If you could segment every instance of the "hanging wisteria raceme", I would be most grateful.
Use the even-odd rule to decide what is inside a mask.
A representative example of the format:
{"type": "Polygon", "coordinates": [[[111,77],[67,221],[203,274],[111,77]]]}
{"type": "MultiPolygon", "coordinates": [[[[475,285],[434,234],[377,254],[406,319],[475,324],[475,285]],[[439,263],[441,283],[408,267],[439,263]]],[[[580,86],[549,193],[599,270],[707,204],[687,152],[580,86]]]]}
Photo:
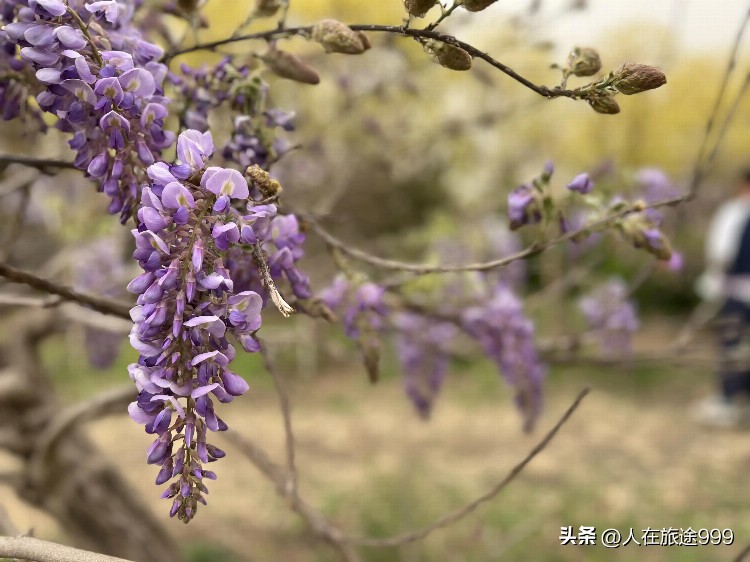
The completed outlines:
{"type": "Polygon", "coordinates": [[[450,322],[437,322],[422,315],[411,313],[399,313],[393,317],[393,323],[396,329],[396,343],[399,362],[403,373],[404,391],[422,418],[429,418],[435,399],[439,393],[450,365],[451,350],[450,346],[458,334],[458,328],[450,322]]]}
{"type": "MultiPolygon", "coordinates": [[[[169,101],[163,94],[163,83],[168,69],[158,60],[164,55],[161,48],[142,39],[139,32],[130,24],[137,2],[122,0],[105,0],[90,2],[79,0],[30,0],[12,2],[3,8],[3,17],[6,22],[1,40],[6,41],[3,64],[14,64],[15,59],[35,70],[38,90],[36,101],[41,109],[58,117],[56,127],[71,134],[70,147],[77,153],[73,164],[98,182],[98,188],[111,198],[109,213],[119,213],[123,223],[132,215],[139,199],[140,184],[146,180],[145,171],[174,140],[174,133],[164,130],[163,123],[168,114],[166,107],[169,101]]],[[[3,112],[15,113],[17,103],[6,96],[3,100],[3,112]]]]}
{"type": "Polygon", "coordinates": [[[226,160],[235,162],[244,168],[253,165],[266,169],[292,148],[290,143],[275,134],[277,129],[292,131],[295,113],[266,108],[268,100],[268,86],[246,66],[235,67],[230,58],[226,57],[213,67],[193,68],[184,64],[180,66],[181,74],[171,76],[185,105],[182,118],[184,126],[205,132],[209,129],[209,115],[223,105],[228,105],[230,109],[237,113],[232,122],[232,131],[230,139],[220,152],[226,160]]]}
{"type": "Polygon", "coordinates": [[[631,352],[632,336],[639,326],[634,304],[628,299],[628,287],[621,279],[615,278],[596,289],[590,294],[580,300],[579,306],[585,317],[590,329],[594,331],[599,340],[602,354],[608,357],[626,356],[631,352]]]}
{"type": "Polygon", "coordinates": [[[180,135],[177,142],[178,163],[171,166],[161,161],[147,168],[151,184],[143,188],[137,228],[132,231],[137,245],[134,257],[145,271],[129,284],[128,289],[139,296],[131,314],[135,323],[129,340],[140,355],[138,363],[129,366],[130,375],[140,393],[129,409],[132,418],[146,427],[147,432],[158,435],[147,453],[147,463],[161,465],[157,485],[175,479],[162,496],[174,499],[171,512],[187,523],[196,513],[197,503],[205,503],[205,478],[215,478],[214,472],[203,469],[205,464],[224,456],[224,452],[207,442],[207,432],[225,430],[228,426],[215,414],[214,401],[229,402],[249,389],[244,379],[229,368],[236,351],[229,340],[230,334],[248,353],[260,350],[254,334],[260,327],[264,298],[259,291],[275,292],[263,272],[270,269],[278,277],[285,276],[298,293],[309,292],[306,279],[296,268],[295,262],[301,255],[301,240],[294,217],[279,217],[275,205],[256,204],[249,196],[248,183],[237,170],[206,166],[214,148],[210,133],[188,130],[180,135]],[[262,256],[255,277],[264,280],[265,288],[255,284],[257,290],[239,290],[227,265],[227,254],[241,252],[262,256]]]}
{"type": "Polygon", "coordinates": [[[545,369],[538,356],[534,339],[534,327],[532,321],[524,315],[522,303],[505,283],[499,283],[492,290],[488,299],[480,305],[468,308],[462,312],[462,325],[465,331],[478,342],[486,355],[496,363],[502,375],[515,391],[515,400],[524,418],[524,428],[527,432],[532,429],[541,410],[542,400],[541,389],[545,373],[545,369]]]}

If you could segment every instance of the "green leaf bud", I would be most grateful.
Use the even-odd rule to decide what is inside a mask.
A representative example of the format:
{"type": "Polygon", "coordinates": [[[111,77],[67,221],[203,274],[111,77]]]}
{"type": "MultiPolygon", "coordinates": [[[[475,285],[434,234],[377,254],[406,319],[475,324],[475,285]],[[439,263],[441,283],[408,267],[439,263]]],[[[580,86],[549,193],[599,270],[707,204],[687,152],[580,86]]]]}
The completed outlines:
{"type": "Polygon", "coordinates": [[[312,39],[322,45],[327,53],[360,54],[364,52],[370,48],[370,43],[366,36],[361,32],[356,32],[343,23],[332,19],[328,19],[319,22],[313,26],[312,33],[312,39]]]}
{"type": "Polygon", "coordinates": [[[296,55],[276,49],[272,49],[265,54],[262,58],[268,69],[278,76],[291,80],[307,84],[315,85],[320,82],[319,75],[315,69],[303,61],[296,55]]]}
{"type": "Polygon", "coordinates": [[[615,72],[615,79],[612,84],[620,92],[627,95],[633,95],[645,91],[658,88],[666,83],[666,77],[664,73],[657,68],[648,65],[627,63],[615,72]]]}
{"type": "Polygon", "coordinates": [[[411,16],[420,17],[424,17],[429,10],[435,5],[435,0],[403,0],[405,7],[407,11],[411,16]]]}
{"type": "Polygon", "coordinates": [[[449,69],[460,71],[465,71],[470,69],[472,65],[472,58],[469,53],[462,49],[453,45],[430,39],[423,41],[423,47],[427,53],[431,55],[432,59],[437,63],[449,69]]]}

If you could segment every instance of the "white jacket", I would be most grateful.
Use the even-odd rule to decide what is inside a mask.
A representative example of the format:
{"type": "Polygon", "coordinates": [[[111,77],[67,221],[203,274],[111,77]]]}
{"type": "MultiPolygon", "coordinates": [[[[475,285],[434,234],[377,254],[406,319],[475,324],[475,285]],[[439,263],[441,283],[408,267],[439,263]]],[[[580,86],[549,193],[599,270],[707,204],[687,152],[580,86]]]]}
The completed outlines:
{"type": "Polygon", "coordinates": [[[707,234],[705,250],[706,269],[696,282],[696,291],[704,300],[713,301],[731,297],[750,304],[750,276],[726,276],[726,270],[731,267],[737,255],[744,229],[750,217],[750,197],[735,197],[722,205],[715,213],[707,234]]]}

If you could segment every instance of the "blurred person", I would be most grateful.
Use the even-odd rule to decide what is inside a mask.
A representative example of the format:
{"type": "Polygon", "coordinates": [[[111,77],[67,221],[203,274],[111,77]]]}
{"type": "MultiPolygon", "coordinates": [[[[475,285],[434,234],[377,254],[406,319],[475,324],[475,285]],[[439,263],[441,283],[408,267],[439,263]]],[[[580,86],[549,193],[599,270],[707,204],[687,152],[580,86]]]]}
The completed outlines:
{"type": "Polygon", "coordinates": [[[703,300],[720,306],[716,322],[719,350],[719,358],[717,366],[718,393],[705,399],[697,404],[693,413],[696,421],[713,427],[737,427],[750,425],[750,351],[748,347],[750,331],[750,167],[743,172],[739,179],[734,196],[722,204],[713,216],[706,238],[706,270],[698,279],[696,290],[703,300]]]}

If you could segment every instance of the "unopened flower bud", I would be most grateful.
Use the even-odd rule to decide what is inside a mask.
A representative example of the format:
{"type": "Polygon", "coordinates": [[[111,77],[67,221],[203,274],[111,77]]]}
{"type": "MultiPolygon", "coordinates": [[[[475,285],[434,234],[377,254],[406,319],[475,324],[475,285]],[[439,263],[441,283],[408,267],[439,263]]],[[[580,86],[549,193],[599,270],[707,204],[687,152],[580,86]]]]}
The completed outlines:
{"type": "Polygon", "coordinates": [[[612,95],[591,94],[587,99],[589,104],[596,112],[604,114],[616,114],[620,112],[620,108],[619,105],[612,95]]]}
{"type": "Polygon", "coordinates": [[[583,194],[588,194],[592,190],[594,186],[594,182],[592,181],[587,173],[581,173],[574,178],[567,186],[568,190],[577,192],[583,194]]]}
{"type": "Polygon", "coordinates": [[[664,73],[656,67],[642,64],[633,64],[627,63],[615,72],[617,78],[613,83],[614,87],[620,92],[627,95],[636,94],[645,91],[658,88],[666,83],[666,78],[664,73]]]}
{"type": "Polygon", "coordinates": [[[407,11],[411,16],[420,17],[424,17],[429,10],[435,5],[435,0],[404,0],[404,4],[407,11]]]}
{"type": "Polygon", "coordinates": [[[268,69],[280,77],[303,83],[315,85],[319,83],[320,79],[317,71],[294,54],[275,49],[272,49],[265,54],[262,59],[265,63],[268,69]]]}
{"type": "Polygon", "coordinates": [[[256,4],[254,14],[259,17],[270,17],[276,14],[282,4],[281,0],[256,0],[256,4]]]}
{"type": "Polygon", "coordinates": [[[511,192],[508,196],[508,211],[509,225],[511,230],[515,230],[526,224],[532,224],[540,222],[542,218],[542,207],[539,192],[529,185],[523,184],[511,192]]]}
{"type": "Polygon", "coordinates": [[[437,63],[449,69],[460,71],[465,71],[470,69],[472,65],[472,59],[468,52],[456,46],[430,39],[423,42],[423,47],[427,53],[431,55],[432,59],[437,63]]]}
{"type": "Polygon", "coordinates": [[[281,184],[276,180],[271,177],[269,173],[256,164],[246,168],[245,172],[245,176],[248,181],[256,185],[265,197],[269,198],[277,195],[283,191],[281,184]]]}
{"type": "Polygon", "coordinates": [[[481,11],[485,9],[495,2],[497,0],[462,0],[462,4],[465,9],[472,12],[477,12],[481,11]]]}
{"type": "Polygon", "coordinates": [[[333,52],[347,54],[361,54],[370,48],[370,43],[366,36],[361,32],[356,32],[343,23],[332,19],[328,19],[317,23],[312,30],[312,39],[322,45],[327,53],[333,52]]]}
{"type": "Polygon", "coordinates": [[[602,65],[600,57],[597,51],[591,48],[577,48],[574,49],[569,58],[569,67],[570,73],[576,76],[591,76],[600,71],[602,65]]]}

